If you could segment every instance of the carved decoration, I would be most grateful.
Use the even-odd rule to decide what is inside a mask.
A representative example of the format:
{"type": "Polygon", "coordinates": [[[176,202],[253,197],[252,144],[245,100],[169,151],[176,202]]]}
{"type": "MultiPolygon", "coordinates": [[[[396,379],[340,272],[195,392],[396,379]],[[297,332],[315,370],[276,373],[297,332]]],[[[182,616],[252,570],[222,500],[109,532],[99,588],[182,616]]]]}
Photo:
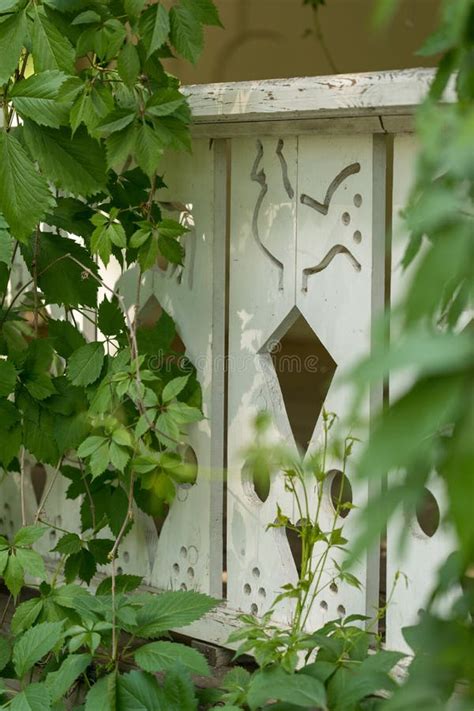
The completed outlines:
{"type": "MultiPolygon", "coordinates": [[[[301,194],[300,199],[301,203],[315,210],[324,216],[328,214],[332,198],[336,191],[349,176],[356,174],[360,172],[360,165],[358,162],[349,165],[339,172],[327,189],[323,203],[306,194],[301,194]]],[[[349,248],[341,244],[336,244],[330,249],[319,263],[312,267],[305,268],[303,271],[303,278],[302,287],[303,291],[307,291],[308,285],[308,278],[312,275],[322,271],[328,267],[336,256],[340,254],[345,255],[349,260],[356,272],[361,272],[361,265],[349,248]]],[[[351,218],[349,212],[344,212],[342,216],[342,222],[346,227],[350,224],[351,218]]],[[[354,196],[354,205],[359,208],[362,203],[362,198],[359,193],[354,196]]],[[[362,236],[360,232],[356,231],[353,236],[355,242],[360,243],[362,236]]]]}

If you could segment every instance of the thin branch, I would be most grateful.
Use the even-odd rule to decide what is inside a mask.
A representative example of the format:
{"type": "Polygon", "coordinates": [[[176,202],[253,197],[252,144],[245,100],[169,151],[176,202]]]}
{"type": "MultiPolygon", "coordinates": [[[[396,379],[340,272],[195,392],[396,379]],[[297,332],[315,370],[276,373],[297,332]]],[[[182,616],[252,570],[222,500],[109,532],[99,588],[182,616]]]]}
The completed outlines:
{"type": "Polygon", "coordinates": [[[21,451],[20,460],[20,496],[21,508],[22,526],[26,526],[27,521],[26,518],[26,511],[25,488],[24,490],[25,482],[25,473],[24,469],[25,465],[25,447],[23,446],[21,451]]]}
{"type": "Polygon", "coordinates": [[[59,460],[53,475],[49,484],[41,500],[35,515],[34,522],[35,524],[38,523],[43,510],[45,504],[52,491],[58,475],[63,459],[62,455],[59,460]]]}

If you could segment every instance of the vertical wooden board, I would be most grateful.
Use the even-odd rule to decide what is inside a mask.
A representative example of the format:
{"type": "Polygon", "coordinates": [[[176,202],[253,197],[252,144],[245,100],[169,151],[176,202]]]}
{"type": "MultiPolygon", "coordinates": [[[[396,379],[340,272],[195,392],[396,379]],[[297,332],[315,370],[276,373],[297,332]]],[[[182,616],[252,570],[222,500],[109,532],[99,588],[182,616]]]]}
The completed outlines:
{"type": "MultiPolygon", "coordinates": [[[[400,509],[390,522],[387,533],[387,588],[388,594],[399,570],[403,573],[396,586],[387,613],[386,643],[389,648],[412,652],[402,636],[402,628],[417,623],[419,611],[423,609],[433,588],[438,568],[455,548],[455,537],[443,519],[446,509],[446,495],[443,481],[433,471],[427,486],[428,494],[420,513],[400,509]],[[403,548],[399,545],[402,535],[405,536],[403,548]],[[439,514],[439,526],[434,529],[439,514]],[[424,525],[428,535],[422,528],[420,524],[424,525]]],[[[411,277],[417,268],[415,263],[405,275],[402,270],[401,262],[408,238],[400,212],[405,207],[414,178],[418,148],[417,138],[408,134],[394,137],[393,216],[391,295],[392,306],[396,305],[403,296],[411,277]]],[[[405,392],[412,382],[412,374],[406,371],[390,377],[390,398],[394,402],[405,392]]],[[[392,329],[392,340],[398,336],[392,329]]]]}
{"type": "MultiPolygon", "coordinates": [[[[291,430],[269,350],[294,318],[294,271],[296,236],[296,180],[297,158],[295,138],[286,138],[284,142],[275,137],[233,139],[232,151],[230,269],[229,322],[227,545],[227,594],[229,607],[249,613],[261,614],[266,611],[283,584],[296,580],[296,570],[284,531],[266,527],[275,520],[277,503],[293,517],[292,501],[284,489],[282,475],[272,477],[267,497],[258,496],[245,463],[244,449],[254,441],[253,420],[258,411],[267,410],[273,418],[271,439],[292,443],[291,430]]],[[[290,608],[286,602],[276,612],[283,623],[288,619],[290,608]]]]}
{"type": "MultiPolygon", "coordinates": [[[[151,517],[142,514],[136,515],[137,531],[129,534],[123,545],[119,565],[126,572],[140,568],[146,582],[158,588],[194,589],[220,596],[222,589],[222,447],[223,417],[211,407],[216,401],[216,391],[223,399],[223,333],[224,313],[215,294],[223,294],[225,273],[222,247],[226,238],[220,211],[225,208],[225,157],[220,144],[216,149],[206,139],[194,141],[192,155],[178,154],[169,156],[165,166],[164,178],[168,189],[159,192],[163,216],[186,221],[191,231],[183,238],[186,252],[184,269],[171,266],[164,268],[158,266],[143,275],[140,293],[140,307],[145,309],[157,303],[175,319],[179,335],[186,346],[186,354],[196,367],[203,392],[203,410],[206,419],[189,428],[189,442],[197,461],[198,471],[196,484],[178,486],[176,498],[159,533],[151,517]]],[[[121,277],[117,285],[131,310],[136,301],[138,271],[135,267],[121,277]]]]}
{"type": "MultiPolygon", "coordinates": [[[[325,409],[336,414],[342,422],[347,421],[351,401],[349,384],[343,380],[359,360],[370,353],[372,327],[375,319],[383,312],[383,285],[385,238],[385,150],[383,138],[359,135],[330,137],[304,136],[299,138],[298,157],[298,234],[296,268],[296,302],[299,310],[336,364],[335,370],[324,404],[325,409]]],[[[378,603],[378,547],[362,557],[353,572],[363,584],[360,590],[341,582],[328,587],[313,610],[311,623],[313,627],[345,613],[372,614],[378,603]]],[[[361,509],[367,502],[369,491],[367,483],[355,481],[352,477],[352,464],[361,445],[356,444],[346,471],[352,490],[352,502],[361,509]]],[[[332,478],[328,478],[320,522],[324,531],[332,523],[334,512],[330,491],[332,478]]],[[[357,511],[350,511],[345,519],[341,519],[349,548],[357,533],[357,511]]],[[[308,450],[321,450],[323,442],[323,427],[320,415],[308,450]]],[[[382,394],[380,384],[359,414],[366,418],[370,413],[370,406],[380,405],[382,394]]],[[[322,580],[328,585],[337,571],[329,561],[322,580]]],[[[340,461],[330,461],[327,470],[340,470],[340,461]]],[[[326,377],[322,357],[321,378],[326,377]]],[[[345,556],[331,556],[341,561],[345,556]]],[[[340,429],[342,437],[349,433],[340,429]]]]}

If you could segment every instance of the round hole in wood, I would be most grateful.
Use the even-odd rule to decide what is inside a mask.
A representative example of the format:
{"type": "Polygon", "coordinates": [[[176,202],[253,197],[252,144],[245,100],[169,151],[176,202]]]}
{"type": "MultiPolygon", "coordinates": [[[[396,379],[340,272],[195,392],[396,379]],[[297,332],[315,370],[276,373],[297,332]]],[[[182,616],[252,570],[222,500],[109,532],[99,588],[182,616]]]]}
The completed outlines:
{"type": "Polygon", "coordinates": [[[361,195],[357,193],[358,194],[355,194],[353,199],[354,205],[357,207],[359,207],[363,204],[362,203],[363,200],[361,195]]]}
{"type": "Polygon", "coordinates": [[[178,563],[176,563],[172,566],[174,574],[178,575],[180,571],[180,567],[178,563]]]}
{"type": "Polygon", "coordinates": [[[341,218],[344,225],[346,225],[346,226],[350,224],[351,218],[350,214],[348,212],[345,212],[342,214],[342,218],[341,218]]]}
{"type": "Polygon", "coordinates": [[[186,558],[187,554],[187,548],[184,546],[183,545],[180,549],[180,554],[182,558],[186,558]]]}
{"type": "Polygon", "coordinates": [[[323,599],[320,603],[320,606],[322,610],[327,611],[328,609],[328,603],[324,600],[323,599]]]}
{"type": "Polygon", "coordinates": [[[354,241],[358,244],[361,243],[362,239],[362,235],[360,231],[358,230],[356,230],[353,235],[353,237],[354,241]]]}
{"type": "Polygon", "coordinates": [[[266,471],[259,471],[247,462],[243,466],[241,473],[243,486],[247,494],[255,501],[255,497],[258,499],[257,503],[260,502],[262,503],[266,501],[269,495],[271,482],[269,473],[266,471]]]}
{"type": "Polygon", "coordinates": [[[334,593],[337,594],[338,592],[338,587],[336,583],[334,582],[333,582],[329,585],[329,589],[334,593]]]}
{"type": "Polygon", "coordinates": [[[180,590],[185,591],[187,591],[187,585],[184,583],[183,582],[180,586],[180,590]]]}
{"type": "Polygon", "coordinates": [[[123,568],[119,566],[118,568],[117,566],[117,573],[118,575],[122,575],[123,573],[123,568]]]}
{"type": "Polygon", "coordinates": [[[247,582],[244,586],[243,590],[246,595],[250,595],[251,593],[251,587],[247,582]]]}
{"type": "Polygon", "coordinates": [[[250,609],[252,615],[257,615],[258,613],[258,606],[254,603],[252,603],[250,609]]]}
{"type": "Polygon", "coordinates": [[[258,567],[254,567],[252,570],[252,574],[255,578],[259,578],[260,576],[260,571],[258,567]]]}
{"type": "Polygon", "coordinates": [[[128,551],[125,551],[123,554],[123,559],[125,563],[128,563],[130,559],[130,555],[128,551]]]}
{"type": "Polygon", "coordinates": [[[343,605],[339,605],[337,608],[337,612],[338,616],[342,618],[343,617],[346,615],[346,610],[344,606],[343,605]]]}
{"type": "Polygon", "coordinates": [[[266,598],[266,590],[262,587],[261,586],[258,590],[258,595],[262,598],[266,598]]]}
{"type": "Polygon", "coordinates": [[[188,576],[191,580],[194,579],[194,575],[195,575],[193,567],[189,566],[187,570],[187,574],[188,576]]]}
{"type": "Polygon", "coordinates": [[[422,498],[417,507],[416,512],[416,516],[418,523],[424,534],[428,537],[433,537],[438,529],[440,524],[440,511],[436,499],[429,489],[424,488],[422,498]]]}
{"type": "Polygon", "coordinates": [[[339,470],[332,470],[327,474],[332,475],[330,487],[330,494],[333,507],[338,511],[340,517],[345,518],[350,513],[350,506],[353,502],[352,488],[348,478],[339,470]]]}
{"type": "Polygon", "coordinates": [[[186,485],[192,485],[196,482],[198,474],[198,461],[196,453],[193,447],[187,443],[183,445],[179,445],[177,449],[180,456],[183,461],[183,468],[181,477],[182,479],[181,484],[186,485]]]}

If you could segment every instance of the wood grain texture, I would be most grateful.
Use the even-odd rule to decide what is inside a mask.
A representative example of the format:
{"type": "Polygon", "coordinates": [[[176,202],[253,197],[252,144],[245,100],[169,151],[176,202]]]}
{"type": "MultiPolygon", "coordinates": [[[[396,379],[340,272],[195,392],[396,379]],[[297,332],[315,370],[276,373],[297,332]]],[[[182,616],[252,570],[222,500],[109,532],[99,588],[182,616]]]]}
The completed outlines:
{"type": "MultiPolygon", "coordinates": [[[[413,113],[426,95],[435,72],[430,69],[410,69],[410,70],[302,78],[187,86],[184,90],[188,97],[194,118],[194,124],[275,120],[302,119],[356,116],[386,116],[413,113]]],[[[452,81],[445,92],[444,101],[449,102],[454,101],[454,86],[452,81]]]]}

